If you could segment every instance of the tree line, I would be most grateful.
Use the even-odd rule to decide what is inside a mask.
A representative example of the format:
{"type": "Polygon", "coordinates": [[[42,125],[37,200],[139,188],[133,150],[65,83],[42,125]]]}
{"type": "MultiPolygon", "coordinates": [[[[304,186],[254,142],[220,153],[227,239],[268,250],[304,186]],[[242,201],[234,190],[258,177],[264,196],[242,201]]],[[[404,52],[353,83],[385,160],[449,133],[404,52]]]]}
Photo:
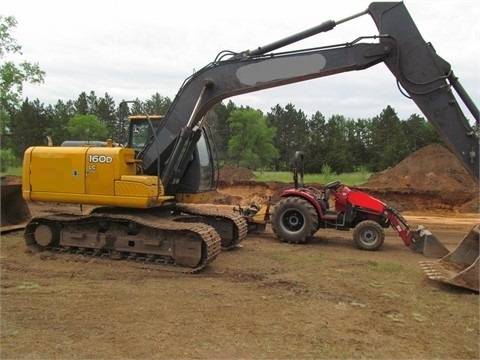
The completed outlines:
{"type": "MultiPolygon", "coordinates": [[[[278,104],[265,114],[261,110],[236,105],[230,100],[226,105],[222,102],[215,105],[207,115],[207,123],[211,128],[219,160],[223,164],[246,167],[255,170],[268,169],[280,171],[289,170],[295,152],[299,150],[305,152],[305,172],[318,173],[325,166],[337,173],[357,171],[361,168],[376,172],[395,165],[411,153],[433,142],[443,142],[429,122],[415,113],[405,120],[399,119],[394,109],[388,105],[378,116],[370,119],[352,119],[336,114],[327,119],[318,111],[310,117],[290,103],[283,106],[278,104]]],[[[67,140],[105,140],[110,138],[120,145],[126,145],[128,126],[127,116],[137,114],[165,114],[172,102],[169,98],[156,93],[146,100],[128,105],[122,101],[118,106],[108,92],[102,97],[93,92],[82,92],[77,99],[64,102],[60,100],[54,105],[46,105],[37,100],[24,99],[20,106],[11,108],[7,115],[8,122],[2,122],[2,149],[11,149],[15,157],[21,159],[28,146],[45,145],[49,138],[56,146],[67,140]]]]}

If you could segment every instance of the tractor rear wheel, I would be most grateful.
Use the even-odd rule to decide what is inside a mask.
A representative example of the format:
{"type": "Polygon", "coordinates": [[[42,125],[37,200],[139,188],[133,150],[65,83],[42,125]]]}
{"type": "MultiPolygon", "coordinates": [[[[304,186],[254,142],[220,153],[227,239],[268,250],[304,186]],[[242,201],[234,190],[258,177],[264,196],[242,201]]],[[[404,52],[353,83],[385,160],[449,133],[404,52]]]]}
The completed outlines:
{"type": "Polygon", "coordinates": [[[377,222],[370,220],[366,220],[359,223],[355,228],[353,237],[356,244],[360,249],[370,251],[375,251],[380,249],[384,242],[385,236],[383,229],[377,222]]]}
{"type": "Polygon", "coordinates": [[[317,212],[312,204],[303,198],[293,196],[284,198],[275,205],[272,221],[272,228],[274,232],[281,241],[289,243],[303,243],[309,240],[318,229],[318,224],[319,222],[317,212]]]}

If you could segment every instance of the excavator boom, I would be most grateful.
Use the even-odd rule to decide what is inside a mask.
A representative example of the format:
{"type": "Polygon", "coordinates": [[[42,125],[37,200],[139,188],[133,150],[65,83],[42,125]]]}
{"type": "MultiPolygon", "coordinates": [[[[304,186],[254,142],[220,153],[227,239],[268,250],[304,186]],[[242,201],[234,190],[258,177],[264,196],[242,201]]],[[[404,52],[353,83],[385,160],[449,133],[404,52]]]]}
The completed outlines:
{"type": "MultiPolygon", "coordinates": [[[[451,68],[450,64],[439,56],[431,44],[424,41],[403,3],[378,2],[370,4],[369,11],[381,34],[389,34],[388,39],[395,40],[395,50],[391,56],[385,58],[384,63],[394,75],[398,82],[447,143],[454,154],[461,160],[465,167],[478,182],[479,176],[479,164],[478,160],[479,148],[479,142],[459,105],[459,101],[454,95],[452,88],[456,90],[458,96],[471,113],[478,129],[479,121],[479,110],[463,88],[451,68]]],[[[384,38],[380,38],[380,42],[387,46],[391,43],[384,38]]]]}
{"type": "Polygon", "coordinates": [[[157,158],[169,150],[168,161],[161,175],[167,194],[175,193],[176,185],[182,181],[183,171],[175,172],[190,153],[189,149],[195,145],[194,134],[203,117],[213,105],[226,98],[233,96],[355,70],[362,70],[382,62],[387,66],[406,93],[417,105],[445,140],[470,173],[479,181],[479,162],[475,161],[479,152],[479,143],[459,104],[459,99],[469,108],[477,125],[479,120],[479,110],[462,88],[459,81],[453,74],[450,64],[437,55],[432,45],[424,41],[403,2],[373,2],[366,11],[337,22],[327,21],[318,26],[251,51],[234,52],[221,56],[188,78],[180,89],[165,116],[165,120],[155,136],[146,145],[141,153],[145,172],[149,174],[157,173],[157,158]],[[350,43],[328,47],[273,53],[269,52],[316,34],[333,29],[337,25],[367,13],[372,17],[380,33],[373,37],[361,37],[350,43]],[[379,43],[363,43],[359,41],[378,38],[379,43]],[[460,98],[454,97],[452,87],[458,91],[460,98]]]}

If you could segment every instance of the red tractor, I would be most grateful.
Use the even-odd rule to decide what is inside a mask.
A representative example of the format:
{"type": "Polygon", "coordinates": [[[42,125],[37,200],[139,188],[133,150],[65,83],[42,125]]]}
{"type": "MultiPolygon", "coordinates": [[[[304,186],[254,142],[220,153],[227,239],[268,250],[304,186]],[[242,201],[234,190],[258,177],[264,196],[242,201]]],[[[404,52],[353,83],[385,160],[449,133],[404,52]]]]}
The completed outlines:
{"type": "Polygon", "coordinates": [[[379,250],[383,244],[385,239],[384,229],[390,227],[396,230],[406,246],[414,250],[421,252],[430,257],[442,257],[449,252],[429,231],[420,226],[414,230],[403,216],[394,208],[358,189],[347,187],[339,180],[324,184],[321,189],[304,186],[303,181],[303,156],[302,152],[296,152],[293,169],[294,179],[294,188],[284,190],[280,196],[281,200],[275,204],[272,216],[267,209],[265,213],[261,207],[253,206],[248,209],[239,209],[245,216],[248,224],[259,223],[257,215],[261,212],[265,223],[270,223],[276,236],[283,242],[292,243],[303,243],[311,239],[316,232],[323,228],[330,228],[347,231],[353,229],[353,240],[360,249],[370,251],[379,250]],[[334,208],[330,208],[330,198],[334,198],[334,208]]]}

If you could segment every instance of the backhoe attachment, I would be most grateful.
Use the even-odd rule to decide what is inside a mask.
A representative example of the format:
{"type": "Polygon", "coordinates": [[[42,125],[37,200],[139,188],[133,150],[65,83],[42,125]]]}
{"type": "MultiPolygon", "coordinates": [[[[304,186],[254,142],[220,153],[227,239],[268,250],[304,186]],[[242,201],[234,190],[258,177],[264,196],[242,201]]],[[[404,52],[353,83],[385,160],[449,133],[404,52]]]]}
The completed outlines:
{"type": "Polygon", "coordinates": [[[429,278],[438,281],[473,290],[479,292],[479,272],[480,268],[479,259],[479,245],[480,223],[474,226],[454,250],[439,260],[435,261],[423,261],[419,263],[429,278]]]}
{"type": "MultiPolygon", "coordinates": [[[[384,208],[378,208],[377,211],[381,211],[383,215],[390,221],[392,228],[396,230],[406,246],[413,250],[422,253],[425,257],[441,258],[448,254],[449,250],[428,230],[421,225],[414,229],[411,226],[399,211],[384,204],[384,208]]],[[[372,201],[371,204],[375,204],[372,201]]]]}
{"type": "Polygon", "coordinates": [[[22,196],[22,184],[2,184],[1,185],[1,233],[21,229],[23,229],[28,221],[31,217],[30,211],[27,203],[22,196]]]}

